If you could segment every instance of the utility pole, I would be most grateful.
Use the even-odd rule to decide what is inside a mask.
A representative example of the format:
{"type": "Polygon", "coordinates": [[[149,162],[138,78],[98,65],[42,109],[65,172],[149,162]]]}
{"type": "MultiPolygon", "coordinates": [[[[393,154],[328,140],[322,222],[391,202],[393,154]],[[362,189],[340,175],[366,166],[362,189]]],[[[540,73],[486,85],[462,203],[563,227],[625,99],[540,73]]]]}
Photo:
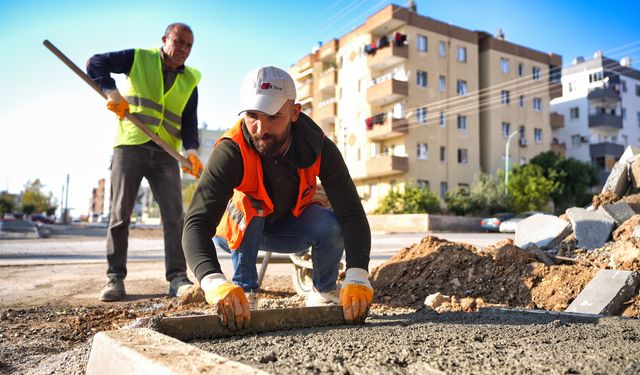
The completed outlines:
{"type": "Polygon", "coordinates": [[[69,182],[69,178],[70,178],[69,174],[67,174],[66,179],[66,195],[65,200],[64,219],[64,224],[68,224],[68,202],[69,182]]]}
{"type": "Polygon", "coordinates": [[[513,137],[517,134],[518,134],[518,131],[515,131],[509,135],[506,142],[505,147],[505,164],[504,168],[505,172],[505,198],[508,198],[508,194],[509,172],[509,152],[510,142],[513,137]]]}
{"type": "Polygon", "coordinates": [[[60,219],[62,224],[65,224],[64,209],[64,203],[65,187],[63,184],[61,188],[60,205],[60,219]]]}

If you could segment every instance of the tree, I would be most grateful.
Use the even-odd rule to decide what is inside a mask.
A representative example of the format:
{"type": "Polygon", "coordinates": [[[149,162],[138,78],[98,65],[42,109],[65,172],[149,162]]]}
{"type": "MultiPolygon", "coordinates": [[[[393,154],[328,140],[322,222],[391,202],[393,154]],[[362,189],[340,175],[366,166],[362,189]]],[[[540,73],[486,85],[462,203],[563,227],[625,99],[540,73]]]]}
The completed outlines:
{"type": "Polygon", "coordinates": [[[21,210],[28,215],[34,212],[46,212],[51,210],[55,211],[55,206],[52,202],[53,200],[53,196],[51,192],[46,196],[42,191],[44,185],[37,178],[34,182],[28,181],[25,185],[24,191],[22,195],[21,206],[21,210]]]}
{"type": "Polygon", "coordinates": [[[503,171],[498,171],[498,176],[497,178],[489,174],[483,173],[478,173],[475,177],[473,182],[470,187],[470,197],[475,202],[477,214],[490,214],[506,210],[506,201],[504,193],[503,175],[503,171]]]}
{"type": "Polygon", "coordinates": [[[585,206],[591,201],[592,195],[589,190],[598,184],[597,172],[594,166],[589,163],[580,161],[572,157],[566,158],[551,151],[540,154],[530,160],[530,163],[541,166],[545,177],[557,184],[556,187],[551,193],[551,198],[553,201],[556,212],[564,212],[567,208],[575,206],[585,206]]]}
{"type": "Polygon", "coordinates": [[[416,187],[410,187],[401,192],[391,191],[381,200],[379,207],[373,212],[377,214],[401,214],[424,213],[435,213],[440,211],[440,204],[438,196],[429,190],[416,187]]]}
{"type": "Polygon", "coordinates": [[[12,195],[5,191],[1,192],[0,193],[0,216],[2,216],[6,213],[12,213],[14,209],[14,201],[12,195]]]}
{"type": "Polygon", "coordinates": [[[457,215],[462,216],[466,214],[476,212],[478,208],[478,203],[476,199],[472,196],[468,190],[460,187],[457,187],[454,191],[446,193],[444,199],[447,206],[448,211],[457,215]]]}
{"type": "Polygon", "coordinates": [[[551,198],[551,194],[557,187],[557,183],[546,177],[541,166],[533,163],[530,163],[514,168],[509,183],[509,207],[516,212],[529,211],[541,211],[546,209],[551,198]]]}

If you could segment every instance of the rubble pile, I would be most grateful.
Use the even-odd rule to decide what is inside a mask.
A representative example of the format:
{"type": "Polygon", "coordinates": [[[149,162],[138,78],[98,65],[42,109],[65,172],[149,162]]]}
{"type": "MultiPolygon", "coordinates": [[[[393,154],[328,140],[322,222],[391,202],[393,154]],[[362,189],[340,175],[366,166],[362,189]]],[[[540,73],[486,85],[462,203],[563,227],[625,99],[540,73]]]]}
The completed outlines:
{"type": "MultiPolygon", "coordinates": [[[[404,249],[371,272],[371,279],[376,292],[375,303],[418,308],[425,305],[438,311],[472,311],[484,306],[499,306],[564,311],[600,270],[640,271],[640,170],[640,150],[629,147],[614,167],[601,193],[593,197],[592,205],[586,208],[571,207],[560,217],[542,214],[531,216],[520,223],[516,232],[515,241],[506,240],[480,250],[470,245],[449,242],[428,235],[419,243],[404,249]]],[[[619,315],[640,318],[640,298],[636,295],[623,304],[619,315]]]]}

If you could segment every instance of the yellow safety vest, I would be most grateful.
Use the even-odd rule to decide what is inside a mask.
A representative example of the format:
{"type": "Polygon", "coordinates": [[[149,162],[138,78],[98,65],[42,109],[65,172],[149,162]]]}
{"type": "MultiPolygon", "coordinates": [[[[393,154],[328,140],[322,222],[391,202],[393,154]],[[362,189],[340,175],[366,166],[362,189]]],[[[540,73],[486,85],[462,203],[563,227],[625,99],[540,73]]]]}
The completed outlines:
{"type": "MultiPolygon", "coordinates": [[[[165,94],[160,49],[136,49],[133,64],[128,77],[129,85],[125,98],[129,104],[130,111],[162,139],[178,151],[182,148],[181,132],[182,120],[182,113],[193,91],[201,78],[200,72],[190,67],[185,67],[184,73],[178,73],[172,86],[165,94]]],[[[148,142],[150,138],[146,135],[135,125],[126,119],[119,121],[119,127],[114,146],[125,145],[136,145],[148,142]]]]}

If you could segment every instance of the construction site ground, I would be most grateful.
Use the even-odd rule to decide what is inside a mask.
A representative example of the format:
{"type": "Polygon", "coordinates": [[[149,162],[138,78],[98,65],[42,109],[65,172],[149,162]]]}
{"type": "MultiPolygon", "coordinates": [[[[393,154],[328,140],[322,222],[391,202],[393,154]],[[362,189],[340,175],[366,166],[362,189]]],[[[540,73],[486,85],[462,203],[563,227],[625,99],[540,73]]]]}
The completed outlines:
{"type": "MultiPolygon", "coordinates": [[[[599,269],[606,267],[609,261],[603,251],[583,255],[567,242],[562,254],[574,256],[576,260],[552,266],[544,265],[534,254],[517,248],[508,239],[482,249],[427,236],[415,245],[397,249],[394,256],[374,269],[371,275],[376,294],[368,323],[363,326],[346,326],[277,332],[192,343],[201,348],[272,373],[493,373],[638,373],[640,369],[640,303],[637,297],[627,302],[621,315],[629,318],[584,319],[556,314],[524,314],[503,308],[541,309],[558,312],[564,310],[599,269]],[[441,303],[433,310],[423,307],[425,297],[441,292],[441,303]]],[[[185,299],[170,299],[164,296],[167,287],[162,260],[132,260],[128,263],[127,300],[115,303],[100,303],[96,297],[104,278],[104,261],[75,263],[61,258],[52,262],[11,264],[0,267],[0,373],[52,374],[84,374],[92,339],[96,332],[144,325],[147,318],[163,314],[167,316],[213,313],[196,289],[185,299]]],[[[267,274],[260,297],[261,309],[303,305],[302,297],[296,296],[286,270],[291,264],[273,264],[267,274]]],[[[75,233],[53,233],[52,238],[68,240],[69,246],[101,236],[105,231],[85,231],[75,233]]],[[[131,232],[132,239],[161,236],[159,230],[138,229],[131,232]]],[[[224,272],[230,274],[229,262],[223,262],[224,272]]],[[[631,262],[626,267],[634,270],[638,263],[631,262]]]]}

